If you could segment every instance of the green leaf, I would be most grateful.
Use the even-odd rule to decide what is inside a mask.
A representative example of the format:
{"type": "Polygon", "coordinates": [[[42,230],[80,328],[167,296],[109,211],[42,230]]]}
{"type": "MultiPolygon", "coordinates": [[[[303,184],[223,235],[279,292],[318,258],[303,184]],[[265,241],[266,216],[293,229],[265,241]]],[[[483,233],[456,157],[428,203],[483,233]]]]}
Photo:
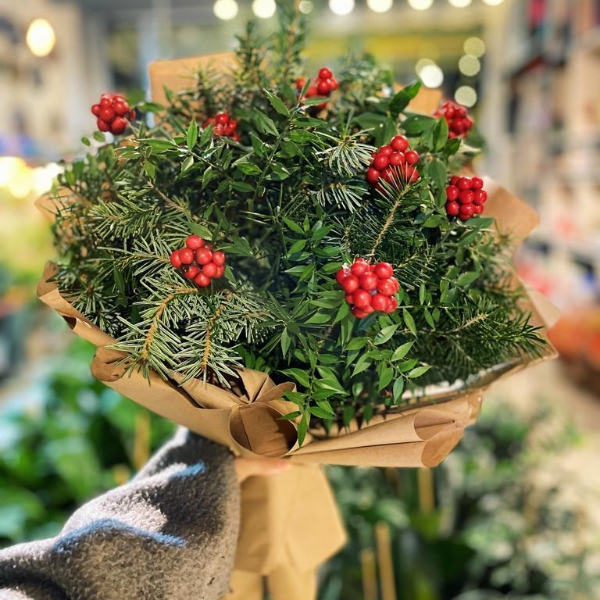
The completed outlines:
{"type": "Polygon", "coordinates": [[[402,127],[406,133],[410,135],[421,134],[426,131],[431,129],[435,126],[436,120],[432,117],[414,114],[409,116],[402,124],[402,127]]]}
{"type": "Polygon", "coordinates": [[[82,137],[81,140],[84,145],[89,147],[90,145],[91,147],[91,143],[88,137],[82,137]]]}
{"type": "Polygon", "coordinates": [[[394,376],[394,371],[392,367],[387,366],[382,369],[379,377],[378,386],[378,390],[380,391],[387,387],[391,382],[394,376]]]}
{"type": "Polygon", "coordinates": [[[362,355],[357,362],[351,376],[353,377],[362,372],[366,370],[371,366],[371,362],[367,355],[362,355]]]}
{"type": "Polygon", "coordinates": [[[281,99],[277,96],[268,90],[265,90],[265,94],[270,103],[276,111],[280,114],[284,116],[289,116],[289,111],[281,99]]]}
{"type": "Polygon", "coordinates": [[[319,407],[311,406],[310,409],[311,414],[312,414],[317,417],[320,418],[328,420],[333,419],[335,415],[331,415],[331,414],[319,407]]]}
{"type": "Polygon", "coordinates": [[[283,222],[293,231],[301,235],[304,235],[304,231],[301,226],[296,223],[290,219],[284,217],[283,222]]]}
{"type": "Polygon", "coordinates": [[[206,240],[212,240],[212,234],[210,230],[206,226],[199,223],[189,223],[188,226],[190,230],[193,234],[197,235],[206,240]]]}
{"type": "Polygon", "coordinates": [[[445,146],[447,142],[448,138],[448,125],[446,119],[442,117],[438,121],[433,131],[433,141],[434,151],[438,151],[442,150],[445,146]]]}
{"type": "Polygon", "coordinates": [[[198,138],[199,130],[196,120],[192,120],[187,130],[186,139],[187,147],[191,152],[194,148],[198,138]]]}
{"type": "Polygon", "coordinates": [[[417,336],[417,332],[416,325],[414,319],[410,313],[405,309],[403,309],[403,320],[407,327],[415,337],[417,336]]]}
{"type": "Polygon", "coordinates": [[[410,350],[414,342],[410,341],[403,344],[397,348],[392,355],[391,361],[396,361],[400,360],[406,356],[410,350]]]}
{"type": "Polygon", "coordinates": [[[183,162],[181,166],[181,171],[182,173],[186,171],[193,166],[194,162],[194,157],[190,154],[183,162]]]}
{"type": "Polygon", "coordinates": [[[292,412],[287,414],[280,417],[280,420],[293,420],[297,418],[303,414],[299,411],[294,411],[292,412]]]}
{"type": "Polygon", "coordinates": [[[298,442],[301,447],[304,442],[309,426],[310,412],[306,411],[303,415],[301,420],[298,426],[298,442]]]}
{"type": "Polygon", "coordinates": [[[414,379],[420,377],[430,369],[430,366],[426,365],[424,366],[416,367],[409,372],[408,375],[409,378],[414,379]]]}
{"type": "Polygon", "coordinates": [[[95,131],[93,134],[93,138],[97,141],[100,142],[104,142],[106,141],[106,137],[105,134],[99,131],[95,131]]]}
{"type": "Polygon", "coordinates": [[[298,240],[292,244],[288,253],[288,256],[292,255],[301,251],[306,247],[307,241],[308,240],[302,239],[298,240]]]}
{"type": "Polygon", "coordinates": [[[156,174],[156,168],[154,164],[153,163],[149,161],[145,161],[143,165],[144,170],[149,177],[150,179],[154,179],[156,174]]]}
{"type": "Polygon", "coordinates": [[[456,285],[461,286],[467,286],[469,285],[479,278],[480,274],[479,272],[471,271],[472,272],[467,272],[460,275],[456,281],[456,285]]]}
{"type": "Polygon", "coordinates": [[[403,112],[413,98],[415,98],[421,87],[421,81],[415,81],[398,92],[395,95],[390,102],[389,107],[389,112],[395,117],[397,117],[399,113],[403,112]]]}
{"type": "Polygon", "coordinates": [[[311,387],[310,386],[310,381],[307,372],[297,368],[292,368],[285,370],[281,371],[282,374],[293,379],[301,385],[307,388],[311,387]]]}
{"type": "Polygon", "coordinates": [[[291,339],[286,329],[284,329],[281,336],[280,343],[282,349],[282,353],[284,357],[286,356],[289,349],[291,343],[291,339]]]}
{"type": "Polygon", "coordinates": [[[264,134],[270,134],[274,136],[279,136],[279,132],[273,120],[269,117],[263,113],[257,110],[253,112],[253,118],[258,130],[264,134]]]}
{"type": "Polygon", "coordinates": [[[354,338],[346,345],[346,350],[350,351],[363,349],[362,348],[367,344],[367,338],[361,337],[356,337],[358,338],[354,338]]]}
{"type": "Polygon", "coordinates": [[[314,313],[304,324],[306,325],[325,324],[331,321],[330,315],[326,313],[314,313]]]}
{"type": "Polygon", "coordinates": [[[398,324],[394,324],[383,328],[375,337],[374,342],[375,345],[380,345],[386,343],[395,333],[399,326],[398,324]]]}
{"type": "Polygon", "coordinates": [[[404,378],[402,377],[398,377],[395,381],[393,387],[393,393],[394,401],[397,402],[401,399],[403,391],[404,391],[404,378]]]}

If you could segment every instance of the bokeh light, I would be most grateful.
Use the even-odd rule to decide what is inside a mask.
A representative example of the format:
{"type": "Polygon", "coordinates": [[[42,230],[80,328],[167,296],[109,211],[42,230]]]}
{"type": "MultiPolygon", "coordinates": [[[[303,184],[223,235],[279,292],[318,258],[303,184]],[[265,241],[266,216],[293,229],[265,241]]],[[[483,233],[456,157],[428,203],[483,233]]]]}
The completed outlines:
{"type": "Polygon", "coordinates": [[[344,16],[350,14],[353,10],[355,6],[355,0],[329,0],[329,7],[331,11],[335,14],[340,16],[344,16]]]}
{"type": "Polygon", "coordinates": [[[388,11],[392,8],[393,4],[393,0],[367,0],[367,6],[375,12],[380,13],[384,13],[388,11]]]}
{"type": "Polygon", "coordinates": [[[275,0],[254,0],[252,4],[252,9],[254,14],[258,17],[263,19],[267,19],[272,17],[275,13],[277,8],[275,0]]]}
{"type": "Polygon", "coordinates": [[[463,8],[467,7],[472,4],[472,0],[448,0],[449,3],[453,6],[457,8],[463,8]]]}
{"type": "Polygon", "coordinates": [[[474,56],[478,58],[482,57],[485,53],[486,49],[485,44],[481,38],[475,37],[469,37],[465,42],[463,46],[465,54],[474,56]]]}
{"type": "Polygon", "coordinates": [[[312,11],[314,7],[313,2],[310,0],[302,0],[299,4],[299,9],[301,13],[306,14],[310,14],[312,11]]]}
{"type": "Polygon", "coordinates": [[[477,101],[477,92],[473,87],[469,86],[461,86],[456,90],[455,95],[455,100],[460,104],[467,107],[471,107],[475,105],[477,101]]]}
{"type": "Polygon", "coordinates": [[[443,73],[440,67],[434,63],[428,64],[422,67],[419,73],[419,77],[420,77],[424,85],[429,88],[437,88],[441,86],[444,78],[443,73]]]}
{"type": "Polygon", "coordinates": [[[213,7],[214,14],[220,19],[225,20],[230,20],[236,17],[238,13],[239,9],[238,5],[236,0],[217,0],[213,7]]]}
{"type": "Polygon", "coordinates": [[[411,8],[421,11],[429,9],[432,5],[433,4],[433,0],[408,0],[408,3],[411,8]]]}
{"type": "Polygon", "coordinates": [[[497,6],[503,3],[504,0],[483,0],[484,3],[490,6],[497,6]]]}
{"type": "Polygon", "coordinates": [[[54,30],[50,24],[46,19],[35,19],[30,25],[26,34],[26,43],[32,53],[38,57],[44,57],[50,54],[55,45],[56,39],[54,30]]]}
{"type": "Polygon", "coordinates": [[[480,72],[481,68],[481,64],[478,58],[474,56],[470,55],[465,55],[460,58],[458,65],[459,70],[463,75],[468,76],[475,76],[480,72]]]}

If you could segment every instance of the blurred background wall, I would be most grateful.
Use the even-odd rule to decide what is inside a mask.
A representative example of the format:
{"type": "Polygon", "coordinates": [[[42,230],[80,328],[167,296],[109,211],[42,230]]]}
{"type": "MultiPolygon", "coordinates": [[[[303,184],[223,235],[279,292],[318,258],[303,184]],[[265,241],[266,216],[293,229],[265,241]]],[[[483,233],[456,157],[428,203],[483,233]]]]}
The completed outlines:
{"type": "MultiPolygon", "coordinates": [[[[394,69],[398,81],[407,83],[416,78],[470,108],[487,142],[487,153],[476,166],[531,203],[540,213],[541,225],[516,258],[523,281],[545,293],[564,313],[552,335],[562,358],[504,382],[486,399],[486,416],[443,467],[433,472],[331,469],[330,473],[352,535],[351,545],[324,573],[322,600],[530,598],[599,598],[599,530],[600,322],[598,273],[600,265],[600,8],[599,0],[300,0],[298,6],[313,23],[307,72],[328,64],[333,70],[347,52],[369,51],[394,69]]],[[[60,322],[39,307],[34,296],[35,284],[46,259],[52,254],[46,223],[33,207],[33,199],[48,189],[63,157],[74,158],[83,150],[80,139],[95,128],[89,109],[103,91],[120,91],[134,101],[146,97],[148,64],[154,60],[229,50],[247,19],[254,15],[266,32],[273,26],[278,6],[271,0],[0,0],[0,545],[53,534],[76,504],[128,478],[172,428],[91,381],[87,368],[91,350],[80,341],[74,342],[60,322]]]]}

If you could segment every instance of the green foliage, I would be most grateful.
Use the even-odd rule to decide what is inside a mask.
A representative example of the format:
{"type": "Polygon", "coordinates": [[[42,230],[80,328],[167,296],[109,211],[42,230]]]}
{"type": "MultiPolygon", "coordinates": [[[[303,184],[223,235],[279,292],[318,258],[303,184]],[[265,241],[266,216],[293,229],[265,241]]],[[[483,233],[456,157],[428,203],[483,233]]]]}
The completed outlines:
{"type": "MultiPolygon", "coordinates": [[[[131,354],[129,368],[215,380],[226,386],[241,365],[268,371],[277,381],[290,376],[300,385],[294,397],[305,430],[309,422],[345,422],[406,401],[403,395],[421,384],[466,381],[499,364],[540,354],[543,344],[519,305],[520,293],[509,288],[512,277],[508,241],[494,235],[492,219],[476,218],[465,223],[448,220],[444,210],[446,180],[452,166],[473,150],[449,139],[445,121],[408,112],[408,103],[420,90],[416,82],[390,96],[391,76],[369,57],[348,61],[339,75],[340,87],[323,112],[297,99],[292,82],[302,72],[303,22],[294,11],[281,10],[281,31],[265,41],[251,23],[239,41],[237,70],[223,74],[209,68],[199,73],[191,90],[169,95],[170,103],[158,116],[159,125],[149,130],[144,124],[120,144],[109,144],[69,166],[59,182],[77,194],[78,202],[62,207],[55,229],[60,259],[59,285],[76,307],[118,340],[117,347],[131,354]],[[352,317],[334,273],[357,256],[391,262],[402,287],[398,295],[400,309],[393,315],[373,315],[360,321],[352,317]],[[366,184],[365,175],[373,149],[403,131],[421,156],[421,179],[413,184],[397,181],[378,192],[366,184]],[[208,292],[191,285],[168,262],[170,251],[181,247],[190,231],[199,234],[227,253],[227,275],[208,292]],[[201,128],[206,118],[224,109],[240,121],[241,143],[212,135],[211,127],[201,128]]],[[[154,105],[142,105],[142,110],[157,111],[154,105]]]]}
{"type": "Polygon", "coordinates": [[[390,530],[395,582],[398,600],[524,600],[596,598],[600,591],[600,574],[597,568],[600,546],[585,534],[593,517],[583,510],[572,492],[563,493],[560,476],[539,477],[540,470],[556,471],[554,464],[560,452],[573,448],[578,438],[569,425],[559,425],[546,404],[530,417],[521,417],[505,407],[488,405],[476,427],[468,429],[461,444],[440,467],[431,472],[408,470],[329,467],[328,473],[350,534],[350,544],[328,565],[320,595],[320,600],[364,600],[360,553],[372,549],[377,557],[376,526],[383,523],[390,530]],[[429,492],[435,500],[435,506],[429,506],[429,492]]]}
{"type": "Polygon", "coordinates": [[[92,378],[88,369],[95,350],[87,343],[78,339],[68,353],[53,365],[52,376],[36,385],[36,397],[25,408],[22,403],[2,407],[0,417],[0,546],[56,534],[68,516],[83,502],[98,494],[126,481],[153,449],[157,448],[175,428],[173,424],[120,397],[92,378]]]}

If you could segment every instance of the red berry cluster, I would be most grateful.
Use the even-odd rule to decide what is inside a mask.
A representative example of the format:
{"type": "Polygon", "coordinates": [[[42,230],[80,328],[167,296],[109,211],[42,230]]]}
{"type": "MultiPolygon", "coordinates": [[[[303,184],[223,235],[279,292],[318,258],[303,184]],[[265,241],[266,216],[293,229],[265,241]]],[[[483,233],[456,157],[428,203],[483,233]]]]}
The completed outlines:
{"type": "Polygon", "coordinates": [[[398,301],[392,296],[400,290],[400,284],[393,276],[393,267],[389,263],[381,262],[372,265],[363,258],[357,258],[349,269],[343,268],[337,272],[336,279],[346,294],[345,298],[348,303],[353,305],[352,312],[355,317],[361,319],[376,311],[390,314],[398,308],[398,301]]]}
{"type": "Polygon", "coordinates": [[[417,181],[420,176],[419,172],[415,166],[419,160],[419,154],[415,151],[410,149],[408,140],[403,135],[397,135],[391,141],[389,145],[381,146],[373,155],[373,159],[367,172],[367,181],[373,186],[377,186],[380,178],[390,183],[394,178],[399,178],[407,183],[413,183],[417,181]]]}
{"type": "Polygon", "coordinates": [[[436,117],[444,116],[448,124],[450,138],[465,137],[473,125],[473,121],[468,115],[467,110],[463,107],[451,101],[445,101],[441,109],[436,113],[436,117]]]}
{"type": "Polygon", "coordinates": [[[237,130],[238,122],[230,117],[228,113],[224,112],[220,112],[216,116],[208,118],[203,125],[205,129],[208,125],[212,125],[212,134],[218,137],[227,136],[239,142],[240,138],[239,134],[237,130]]]}
{"type": "Polygon", "coordinates": [[[446,204],[446,211],[449,216],[456,216],[463,221],[467,221],[472,217],[483,213],[483,206],[487,199],[487,192],[482,189],[484,184],[483,180],[478,177],[461,177],[455,176],[451,178],[450,183],[446,190],[447,203],[446,204]]]}
{"type": "Polygon", "coordinates": [[[216,279],[221,278],[224,274],[226,260],[225,255],[222,251],[214,251],[212,245],[196,235],[190,235],[186,241],[186,247],[180,250],[176,250],[171,253],[170,260],[171,264],[177,269],[181,269],[184,275],[187,279],[192,280],[200,287],[206,287],[210,285],[212,278],[216,279]]]}
{"type": "MultiPolygon", "coordinates": [[[[332,72],[328,67],[324,67],[319,70],[318,76],[309,85],[305,93],[305,97],[314,97],[316,96],[329,97],[333,91],[337,90],[338,86],[338,82],[333,76],[332,72]]],[[[299,95],[306,83],[306,78],[301,77],[296,80],[296,86],[299,95]]],[[[320,109],[325,107],[327,103],[322,103],[316,107],[320,109]]]]}
{"type": "Polygon", "coordinates": [[[106,93],[102,95],[99,103],[92,106],[91,111],[97,118],[97,126],[100,131],[105,132],[110,132],[114,135],[121,135],[127,127],[127,121],[135,118],[135,111],[131,109],[129,105],[122,95],[106,93]]]}

